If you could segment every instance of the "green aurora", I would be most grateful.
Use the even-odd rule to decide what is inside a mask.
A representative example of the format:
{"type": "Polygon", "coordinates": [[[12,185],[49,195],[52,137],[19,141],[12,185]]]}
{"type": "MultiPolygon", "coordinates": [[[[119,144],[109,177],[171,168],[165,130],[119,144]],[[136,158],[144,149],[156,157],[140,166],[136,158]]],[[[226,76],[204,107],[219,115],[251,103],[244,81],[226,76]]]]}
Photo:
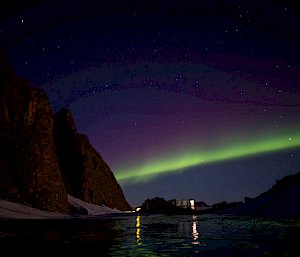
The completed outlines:
{"type": "Polygon", "coordinates": [[[171,156],[167,156],[150,161],[144,165],[140,165],[135,167],[117,171],[115,175],[118,181],[122,184],[130,184],[140,182],[146,182],[152,179],[156,176],[164,173],[177,172],[182,172],[184,169],[205,164],[210,164],[222,161],[231,160],[241,158],[283,150],[299,147],[300,145],[300,134],[293,133],[291,136],[279,136],[271,138],[267,138],[245,142],[240,142],[236,144],[224,146],[205,151],[190,151],[184,154],[175,154],[171,156]]]}

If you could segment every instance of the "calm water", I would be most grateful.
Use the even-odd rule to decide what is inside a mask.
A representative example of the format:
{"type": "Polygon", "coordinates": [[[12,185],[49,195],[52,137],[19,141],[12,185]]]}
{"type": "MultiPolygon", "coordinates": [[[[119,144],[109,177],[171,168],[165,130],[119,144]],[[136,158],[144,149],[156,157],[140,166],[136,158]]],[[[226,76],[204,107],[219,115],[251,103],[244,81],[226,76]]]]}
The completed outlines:
{"type": "Polygon", "coordinates": [[[36,246],[46,246],[49,251],[54,250],[59,246],[70,251],[78,252],[82,250],[86,253],[96,251],[98,256],[219,256],[300,256],[300,219],[270,219],[206,215],[202,216],[178,215],[171,216],[161,215],[127,215],[125,216],[109,216],[99,219],[82,219],[76,218],[68,220],[14,220],[0,220],[0,246],[3,248],[31,250],[36,246]]]}

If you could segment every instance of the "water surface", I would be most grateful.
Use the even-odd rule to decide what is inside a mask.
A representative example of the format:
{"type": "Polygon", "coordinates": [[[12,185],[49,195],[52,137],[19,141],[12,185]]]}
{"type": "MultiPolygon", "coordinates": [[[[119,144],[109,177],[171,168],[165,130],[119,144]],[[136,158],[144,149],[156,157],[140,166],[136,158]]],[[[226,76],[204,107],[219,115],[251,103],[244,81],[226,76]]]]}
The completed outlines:
{"type": "Polygon", "coordinates": [[[300,240],[300,219],[274,219],[205,215],[198,216],[184,215],[126,215],[87,219],[75,218],[68,220],[0,220],[0,246],[18,250],[20,246],[24,251],[33,249],[38,246],[46,246],[50,251],[60,247],[78,253],[82,250],[86,253],[95,251],[101,256],[222,256],[300,256],[299,248],[300,240]]]}

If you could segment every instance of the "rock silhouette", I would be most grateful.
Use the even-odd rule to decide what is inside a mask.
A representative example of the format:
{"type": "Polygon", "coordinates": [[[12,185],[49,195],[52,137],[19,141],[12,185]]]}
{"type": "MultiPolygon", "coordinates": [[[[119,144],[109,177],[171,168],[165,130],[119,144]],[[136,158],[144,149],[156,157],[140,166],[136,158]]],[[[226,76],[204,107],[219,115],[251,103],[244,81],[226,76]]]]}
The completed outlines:
{"type": "Polygon", "coordinates": [[[54,135],[58,159],[63,175],[66,187],[68,193],[87,202],[100,205],[104,205],[112,208],[116,208],[122,210],[129,210],[130,207],[126,201],[122,191],[113,174],[109,167],[103,160],[97,151],[93,148],[88,139],[85,135],[78,133],[71,113],[68,109],[64,108],[54,115],[55,119],[54,131],[54,135]]]}
{"type": "Polygon", "coordinates": [[[89,142],[87,136],[77,133],[71,113],[66,108],[55,115],[55,119],[46,95],[43,90],[33,87],[24,79],[17,76],[12,70],[5,55],[0,50],[0,197],[14,201],[25,202],[39,209],[66,213],[70,210],[67,198],[67,192],[85,201],[104,205],[122,210],[131,208],[124,198],[123,193],[112,172],[89,142]]]}
{"type": "Polygon", "coordinates": [[[53,137],[53,125],[54,121],[52,111],[44,91],[33,87],[25,80],[16,76],[9,67],[8,63],[3,54],[1,54],[0,61],[0,130],[0,191],[2,196],[10,199],[29,203],[33,206],[45,210],[61,212],[68,212],[69,208],[66,192],[57,160],[55,147],[53,137]]]}
{"type": "Polygon", "coordinates": [[[265,192],[254,198],[245,197],[245,203],[237,206],[220,211],[219,214],[249,215],[250,216],[285,218],[300,218],[300,207],[298,197],[300,193],[300,171],[298,173],[291,175],[285,177],[280,180],[277,180],[275,185],[269,190],[265,192]]]}

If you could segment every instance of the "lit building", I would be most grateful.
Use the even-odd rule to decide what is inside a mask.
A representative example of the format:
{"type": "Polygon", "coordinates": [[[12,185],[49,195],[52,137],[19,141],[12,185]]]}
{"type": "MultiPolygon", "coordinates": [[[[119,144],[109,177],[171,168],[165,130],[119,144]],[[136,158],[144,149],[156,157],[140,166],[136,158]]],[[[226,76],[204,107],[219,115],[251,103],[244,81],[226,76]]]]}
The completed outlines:
{"type": "Polygon", "coordinates": [[[193,199],[183,199],[179,200],[173,199],[172,201],[171,199],[171,204],[182,208],[195,210],[195,200],[193,199]]]}
{"type": "Polygon", "coordinates": [[[192,210],[195,210],[195,200],[194,199],[190,199],[189,201],[190,207],[192,210]]]}

